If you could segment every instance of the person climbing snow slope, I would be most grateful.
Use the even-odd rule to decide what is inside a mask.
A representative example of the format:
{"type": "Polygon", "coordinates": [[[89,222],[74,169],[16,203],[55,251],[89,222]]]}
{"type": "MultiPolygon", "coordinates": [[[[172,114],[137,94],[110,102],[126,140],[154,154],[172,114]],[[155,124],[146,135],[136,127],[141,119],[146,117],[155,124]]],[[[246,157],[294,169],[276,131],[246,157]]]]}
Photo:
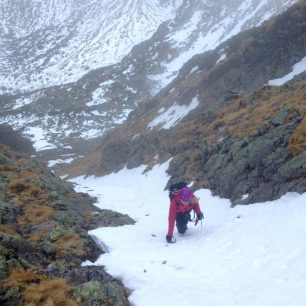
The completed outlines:
{"type": "Polygon", "coordinates": [[[166,236],[167,243],[175,243],[176,239],[173,236],[175,222],[178,232],[183,235],[186,231],[188,222],[192,220],[191,219],[190,213],[193,209],[197,217],[197,221],[203,219],[204,217],[203,213],[202,213],[198,202],[199,200],[193,193],[190,188],[186,186],[179,190],[172,198],[170,203],[168,223],[168,232],[166,236]]]}

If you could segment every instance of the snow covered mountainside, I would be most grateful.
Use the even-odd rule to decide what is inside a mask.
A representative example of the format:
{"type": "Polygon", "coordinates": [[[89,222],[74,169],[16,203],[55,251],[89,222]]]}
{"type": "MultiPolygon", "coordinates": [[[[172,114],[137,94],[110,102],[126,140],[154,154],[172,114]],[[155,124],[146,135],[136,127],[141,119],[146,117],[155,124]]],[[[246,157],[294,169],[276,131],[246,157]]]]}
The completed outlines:
{"type": "MultiPolygon", "coordinates": [[[[136,108],[140,103],[146,101],[175,78],[181,66],[196,54],[210,50],[240,31],[260,25],[270,17],[281,12],[296,1],[292,0],[273,0],[197,1],[183,0],[182,5],[177,8],[178,2],[161,2],[169,8],[168,16],[172,17],[170,12],[176,12],[175,16],[161,24],[151,38],[135,46],[121,61],[116,64],[90,71],[77,81],[63,85],[48,87],[18,95],[6,95],[0,96],[1,111],[0,116],[0,123],[7,123],[20,130],[28,137],[32,138],[36,147],[45,160],[54,160],[52,164],[64,159],[70,161],[74,156],[82,154],[92,147],[92,142],[98,143],[97,138],[124,122],[130,112],[136,108]]],[[[29,57],[31,61],[20,70],[28,76],[36,78],[37,74],[26,70],[30,62],[35,63],[37,49],[26,48],[31,55],[25,53],[22,62],[26,63],[29,57]]],[[[62,61],[59,57],[54,63],[56,70],[56,79],[66,75],[68,69],[64,66],[59,66],[62,61]]],[[[78,43],[88,58],[95,58],[86,47],[91,45],[87,40],[78,40],[78,43]]],[[[67,53],[59,51],[63,56],[63,62],[73,53],[69,47],[67,53]]],[[[116,25],[126,18],[134,18],[134,16],[127,17],[124,13],[115,23],[116,25]]],[[[43,61],[40,66],[44,69],[49,69],[49,61],[43,61]]],[[[88,27],[83,26],[79,33],[86,35],[88,27]]],[[[50,50],[55,53],[61,45],[55,44],[50,50]]],[[[47,82],[50,86],[59,81],[53,82],[49,76],[47,82]]],[[[27,42],[33,36],[29,35],[24,38],[27,42]]],[[[12,19],[12,14],[6,16],[6,20],[12,19]]],[[[49,19],[45,17],[46,20],[58,20],[54,17],[49,19]]],[[[118,33],[118,27],[111,32],[118,33]]],[[[2,73],[5,80],[10,79],[2,73]]],[[[61,29],[64,23],[59,23],[61,29]]],[[[68,41],[69,35],[64,38],[68,41]]],[[[161,22],[164,17],[159,17],[161,22]]],[[[19,38],[14,40],[19,43],[19,38]]],[[[19,52],[19,48],[13,48],[19,52]]],[[[30,87],[33,82],[29,81],[30,87]]],[[[11,79],[10,83],[15,84],[11,79]]],[[[60,41],[57,37],[56,42],[60,41]]]]}
{"type": "Polygon", "coordinates": [[[0,92],[6,92],[27,91],[75,81],[91,70],[119,62],[129,52],[133,45],[137,44],[151,36],[156,30],[160,23],[175,16],[176,11],[182,1],[142,0],[91,0],[87,1],[75,0],[2,0],[0,4],[0,44],[1,48],[0,61],[1,70],[0,77],[0,92]]]}
{"type": "Polygon", "coordinates": [[[88,174],[101,175],[119,170],[125,167],[132,168],[145,164],[149,167],[171,159],[169,170],[172,179],[184,178],[196,182],[197,188],[206,188],[218,195],[229,199],[235,204],[244,204],[275,199],[291,191],[302,193],[306,191],[306,116],[305,97],[306,75],[305,67],[306,43],[306,2],[300,1],[285,12],[259,27],[242,32],[218,46],[215,50],[195,56],[182,67],[177,78],[150,100],[139,105],[129,116],[126,122],[109,133],[100,143],[96,151],[72,163],[67,172],[76,175],[88,174]]]}

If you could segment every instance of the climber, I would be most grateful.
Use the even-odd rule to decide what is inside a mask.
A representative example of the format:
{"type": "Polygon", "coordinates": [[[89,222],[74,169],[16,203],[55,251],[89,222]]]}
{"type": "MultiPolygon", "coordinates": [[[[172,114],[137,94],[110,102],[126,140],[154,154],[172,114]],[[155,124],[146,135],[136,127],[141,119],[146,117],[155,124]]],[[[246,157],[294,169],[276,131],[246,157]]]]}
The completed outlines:
{"type": "Polygon", "coordinates": [[[168,232],[166,236],[167,243],[175,243],[176,239],[173,236],[174,226],[176,220],[176,225],[177,229],[180,234],[184,234],[186,232],[188,223],[191,219],[190,213],[193,209],[196,215],[196,222],[203,219],[204,216],[200,209],[199,202],[198,204],[199,199],[193,193],[189,187],[185,186],[174,194],[172,198],[170,203],[169,214],[169,219],[168,232]]]}

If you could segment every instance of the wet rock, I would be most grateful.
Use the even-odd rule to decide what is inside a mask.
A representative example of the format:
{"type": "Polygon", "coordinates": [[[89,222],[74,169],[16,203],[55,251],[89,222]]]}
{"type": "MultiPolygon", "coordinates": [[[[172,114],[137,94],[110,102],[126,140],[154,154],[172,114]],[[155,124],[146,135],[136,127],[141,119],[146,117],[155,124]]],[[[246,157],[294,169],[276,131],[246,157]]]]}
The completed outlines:
{"type": "Polygon", "coordinates": [[[114,140],[109,143],[104,149],[102,153],[100,163],[101,163],[101,167],[107,171],[113,171],[113,170],[118,168],[118,165],[120,168],[120,165],[125,164],[130,153],[131,148],[130,147],[130,143],[128,140],[118,139],[119,140],[114,140]]]}

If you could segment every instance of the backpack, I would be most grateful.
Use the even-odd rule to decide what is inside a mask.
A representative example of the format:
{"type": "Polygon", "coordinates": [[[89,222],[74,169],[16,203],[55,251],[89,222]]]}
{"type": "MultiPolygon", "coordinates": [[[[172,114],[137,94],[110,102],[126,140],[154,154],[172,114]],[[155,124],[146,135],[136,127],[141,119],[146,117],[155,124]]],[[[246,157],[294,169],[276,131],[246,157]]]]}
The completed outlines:
{"type": "Polygon", "coordinates": [[[187,182],[185,181],[180,181],[180,182],[170,185],[169,190],[169,196],[170,200],[172,200],[176,193],[183,188],[187,186],[187,182]]]}

